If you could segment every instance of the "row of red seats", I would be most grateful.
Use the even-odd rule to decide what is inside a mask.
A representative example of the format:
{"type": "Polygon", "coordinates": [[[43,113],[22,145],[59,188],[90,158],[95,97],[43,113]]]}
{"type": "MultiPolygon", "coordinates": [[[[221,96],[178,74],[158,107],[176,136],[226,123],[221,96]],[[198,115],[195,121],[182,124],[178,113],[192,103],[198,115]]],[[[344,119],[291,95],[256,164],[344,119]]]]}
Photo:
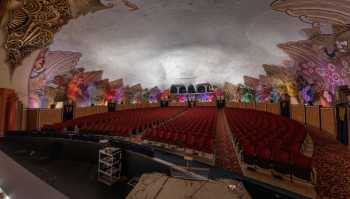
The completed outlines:
{"type": "Polygon", "coordinates": [[[144,135],[144,139],[170,144],[193,149],[198,151],[202,151],[208,153],[213,153],[213,151],[214,139],[210,136],[201,135],[197,137],[196,135],[192,135],[191,133],[180,133],[168,131],[160,131],[156,129],[147,129],[144,135]]]}
{"type": "Polygon", "coordinates": [[[184,111],[184,108],[172,107],[167,108],[152,108],[146,109],[124,110],[120,111],[97,114],[79,118],[61,123],[44,127],[50,129],[55,129],[61,132],[64,128],[68,128],[78,126],[80,132],[92,132],[100,134],[106,134],[116,136],[127,136],[131,133],[141,132],[145,129],[155,125],[159,124],[180,113],[184,111]]]}
{"type": "Polygon", "coordinates": [[[301,148],[307,134],[304,126],[288,118],[260,111],[242,109],[226,108],[225,111],[227,119],[236,143],[242,152],[244,162],[251,165],[257,165],[262,168],[269,169],[273,169],[281,173],[293,175],[305,180],[311,180],[312,168],[312,158],[305,156],[301,153],[301,148]]]}
{"type": "Polygon", "coordinates": [[[213,153],[213,148],[215,136],[216,129],[217,115],[217,109],[210,107],[201,107],[199,108],[195,108],[189,109],[181,115],[174,119],[155,128],[150,129],[146,130],[143,138],[148,140],[166,143],[196,150],[201,151],[208,153],[213,153]]]}

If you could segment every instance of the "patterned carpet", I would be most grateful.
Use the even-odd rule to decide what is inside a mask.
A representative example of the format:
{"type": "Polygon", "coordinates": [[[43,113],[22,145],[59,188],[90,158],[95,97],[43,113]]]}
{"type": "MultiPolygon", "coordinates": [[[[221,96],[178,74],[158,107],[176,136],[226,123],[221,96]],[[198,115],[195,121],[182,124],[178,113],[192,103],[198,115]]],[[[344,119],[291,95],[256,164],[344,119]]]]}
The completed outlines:
{"type": "Polygon", "coordinates": [[[340,144],[329,134],[320,131],[316,129],[309,128],[309,132],[313,140],[314,144],[314,166],[317,172],[317,181],[316,190],[321,199],[350,199],[350,150],[347,149],[347,147],[340,144]]]}
{"type": "Polygon", "coordinates": [[[217,125],[215,145],[216,162],[216,166],[223,168],[236,173],[242,174],[242,172],[236,156],[234,152],[233,154],[234,149],[231,140],[232,140],[229,133],[229,128],[226,122],[225,115],[223,114],[225,114],[221,109],[218,113],[217,125]]]}

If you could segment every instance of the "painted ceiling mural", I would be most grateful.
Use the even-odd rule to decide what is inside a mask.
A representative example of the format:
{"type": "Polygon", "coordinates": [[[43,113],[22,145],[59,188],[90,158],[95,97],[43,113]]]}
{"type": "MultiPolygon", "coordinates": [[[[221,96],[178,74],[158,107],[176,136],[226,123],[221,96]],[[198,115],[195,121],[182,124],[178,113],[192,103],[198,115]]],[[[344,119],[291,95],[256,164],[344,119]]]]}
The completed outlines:
{"type": "Polygon", "coordinates": [[[293,103],[321,104],[327,107],[333,103],[337,86],[350,84],[349,52],[350,32],[349,0],[328,1],[324,0],[248,0],[244,1],[224,0],[220,1],[198,0],[143,0],[78,0],[24,1],[13,6],[12,0],[1,3],[7,6],[9,11],[4,15],[7,20],[7,39],[5,45],[8,55],[8,61],[13,69],[20,63],[22,59],[36,49],[41,49],[50,45],[50,51],[43,50],[33,68],[30,91],[33,107],[41,107],[51,103],[52,99],[66,99],[75,101],[82,105],[101,103],[112,97],[119,102],[139,102],[152,96],[158,96],[173,83],[197,84],[210,82],[222,88],[226,97],[231,100],[249,102],[274,102],[286,94],[290,96],[293,103]],[[63,69],[58,72],[55,65],[50,64],[51,59],[58,63],[62,61],[50,56],[58,56],[68,52],[62,62],[75,59],[74,64],[59,64],[63,69]],[[49,86],[56,79],[68,94],[63,96],[49,86]],[[40,99],[49,92],[51,99],[40,99]],[[58,77],[65,73],[63,80],[58,77]]]}

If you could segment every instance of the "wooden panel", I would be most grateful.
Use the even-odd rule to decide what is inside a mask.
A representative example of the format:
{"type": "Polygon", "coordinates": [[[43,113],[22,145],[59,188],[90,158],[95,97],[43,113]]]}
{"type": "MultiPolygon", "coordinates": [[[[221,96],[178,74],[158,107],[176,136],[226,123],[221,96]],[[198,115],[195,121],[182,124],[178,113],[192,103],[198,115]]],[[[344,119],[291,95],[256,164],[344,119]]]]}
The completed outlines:
{"type": "Polygon", "coordinates": [[[108,109],[107,106],[95,106],[91,107],[79,107],[75,109],[74,118],[84,117],[85,116],[101,113],[107,112],[108,109]]]}
{"type": "Polygon", "coordinates": [[[17,130],[17,109],[16,111],[17,106],[18,98],[14,90],[5,88],[0,88],[0,137],[4,136],[5,131],[10,130],[17,130]]]}
{"type": "Polygon", "coordinates": [[[124,110],[126,109],[126,104],[118,104],[116,108],[117,111],[124,110]]]}
{"type": "Polygon", "coordinates": [[[120,110],[126,110],[135,109],[136,107],[136,105],[130,104],[119,104],[118,106],[117,104],[117,108],[118,112],[120,110]]]}
{"type": "Polygon", "coordinates": [[[22,103],[20,102],[18,102],[17,105],[17,130],[24,130],[24,125],[23,127],[24,121],[24,117],[23,119],[24,113],[24,108],[22,103]]]}
{"type": "Polygon", "coordinates": [[[142,108],[155,108],[160,107],[160,103],[144,103],[143,105],[142,103],[142,108]]]}
{"type": "Polygon", "coordinates": [[[216,105],[216,103],[214,102],[200,102],[196,103],[196,106],[202,107],[200,106],[209,107],[215,107],[216,105]]]}
{"type": "Polygon", "coordinates": [[[227,102],[225,105],[225,107],[230,108],[234,107],[233,106],[233,102],[227,102]]]}
{"type": "Polygon", "coordinates": [[[245,106],[246,109],[250,109],[254,110],[255,108],[255,103],[249,103],[245,104],[245,106]]]}
{"type": "Polygon", "coordinates": [[[306,106],[306,124],[313,127],[320,128],[320,124],[319,111],[319,106],[306,106]]]}
{"type": "Polygon", "coordinates": [[[133,106],[137,109],[139,109],[143,108],[142,104],[136,104],[133,106]]]}
{"type": "Polygon", "coordinates": [[[266,113],[266,107],[267,109],[266,105],[267,107],[266,103],[257,103],[255,106],[255,110],[261,111],[265,111],[266,113]]]}
{"type": "Polygon", "coordinates": [[[159,108],[160,107],[160,103],[151,103],[146,105],[148,106],[146,107],[151,108],[159,108]]]}
{"type": "Polygon", "coordinates": [[[22,126],[20,130],[24,130],[23,131],[27,130],[27,126],[28,118],[27,120],[28,115],[27,114],[27,110],[23,108],[22,113],[22,126]]]}
{"type": "Polygon", "coordinates": [[[321,126],[322,130],[331,133],[335,138],[337,133],[336,128],[336,113],[335,108],[321,108],[321,120],[322,124],[321,126]]]}
{"type": "Polygon", "coordinates": [[[27,128],[25,129],[30,130],[34,130],[39,128],[39,109],[26,109],[26,113],[27,117],[26,115],[27,120],[26,125],[27,123],[27,128]]]}
{"type": "Polygon", "coordinates": [[[74,118],[84,117],[85,116],[92,115],[97,113],[96,107],[78,107],[75,109],[74,118]]]}
{"type": "Polygon", "coordinates": [[[103,113],[108,112],[108,107],[106,106],[96,106],[97,110],[97,113],[103,113]]]}
{"type": "Polygon", "coordinates": [[[129,104],[127,107],[127,109],[136,109],[136,104],[129,104]]]}
{"type": "Polygon", "coordinates": [[[39,112],[39,128],[43,127],[44,125],[48,125],[62,122],[62,109],[41,109],[39,112]]]}
{"type": "Polygon", "coordinates": [[[295,120],[304,124],[305,122],[305,109],[304,105],[300,104],[301,105],[291,105],[291,119],[295,120]]]}
{"type": "Polygon", "coordinates": [[[239,103],[239,108],[245,109],[246,108],[246,104],[244,103],[239,103]]]}
{"type": "Polygon", "coordinates": [[[271,113],[278,114],[279,116],[280,112],[280,105],[276,103],[268,103],[267,106],[266,110],[271,113]]]}
{"type": "Polygon", "coordinates": [[[233,105],[234,108],[241,108],[241,103],[235,102],[233,105]]]}
{"type": "Polygon", "coordinates": [[[227,104],[226,102],[226,107],[233,108],[239,108],[239,104],[241,103],[233,102],[228,102],[227,104]]]}
{"type": "Polygon", "coordinates": [[[186,106],[186,103],[176,102],[170,102],[169,105],[171,107],[177,107],[186,106]]]}
{"type": "Polygon", "coordinates": [[[117,108],[117,111],[121,110],[125,110],[126,109],[126,105],[124,104],[118,104],[116,110],[117,108]]]}

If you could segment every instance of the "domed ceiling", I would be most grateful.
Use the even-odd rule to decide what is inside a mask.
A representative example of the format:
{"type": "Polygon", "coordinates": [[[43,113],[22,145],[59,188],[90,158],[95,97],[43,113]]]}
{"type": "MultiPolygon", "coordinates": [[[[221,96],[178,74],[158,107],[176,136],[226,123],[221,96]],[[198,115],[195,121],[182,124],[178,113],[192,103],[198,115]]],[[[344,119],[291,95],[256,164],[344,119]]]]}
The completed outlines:
{"type": "Polygon", "coordinates": [[[141,8],[132,12],[120,5],[72,20],[56,35],[50,50],[81,52],[82,56],[77,66],[90,70],[104,70],[103,77],[112,80],[123,78],[125,84],[133,85],[139,83],[146,87],[159,86],[166,89],[171,83],[197,83],[208,82],[221,84],[227,81],[234,83],[243,82],[243,75],[256,76],[264,73],[262,63],[278,64],[287,59],[287,55],[278,48],[276,44],[305,39],[300,30],[309,26],[296,19],[279,12],[273,11],[270,6],[272,0],[133,0],[132,2],[141,8]]]}

